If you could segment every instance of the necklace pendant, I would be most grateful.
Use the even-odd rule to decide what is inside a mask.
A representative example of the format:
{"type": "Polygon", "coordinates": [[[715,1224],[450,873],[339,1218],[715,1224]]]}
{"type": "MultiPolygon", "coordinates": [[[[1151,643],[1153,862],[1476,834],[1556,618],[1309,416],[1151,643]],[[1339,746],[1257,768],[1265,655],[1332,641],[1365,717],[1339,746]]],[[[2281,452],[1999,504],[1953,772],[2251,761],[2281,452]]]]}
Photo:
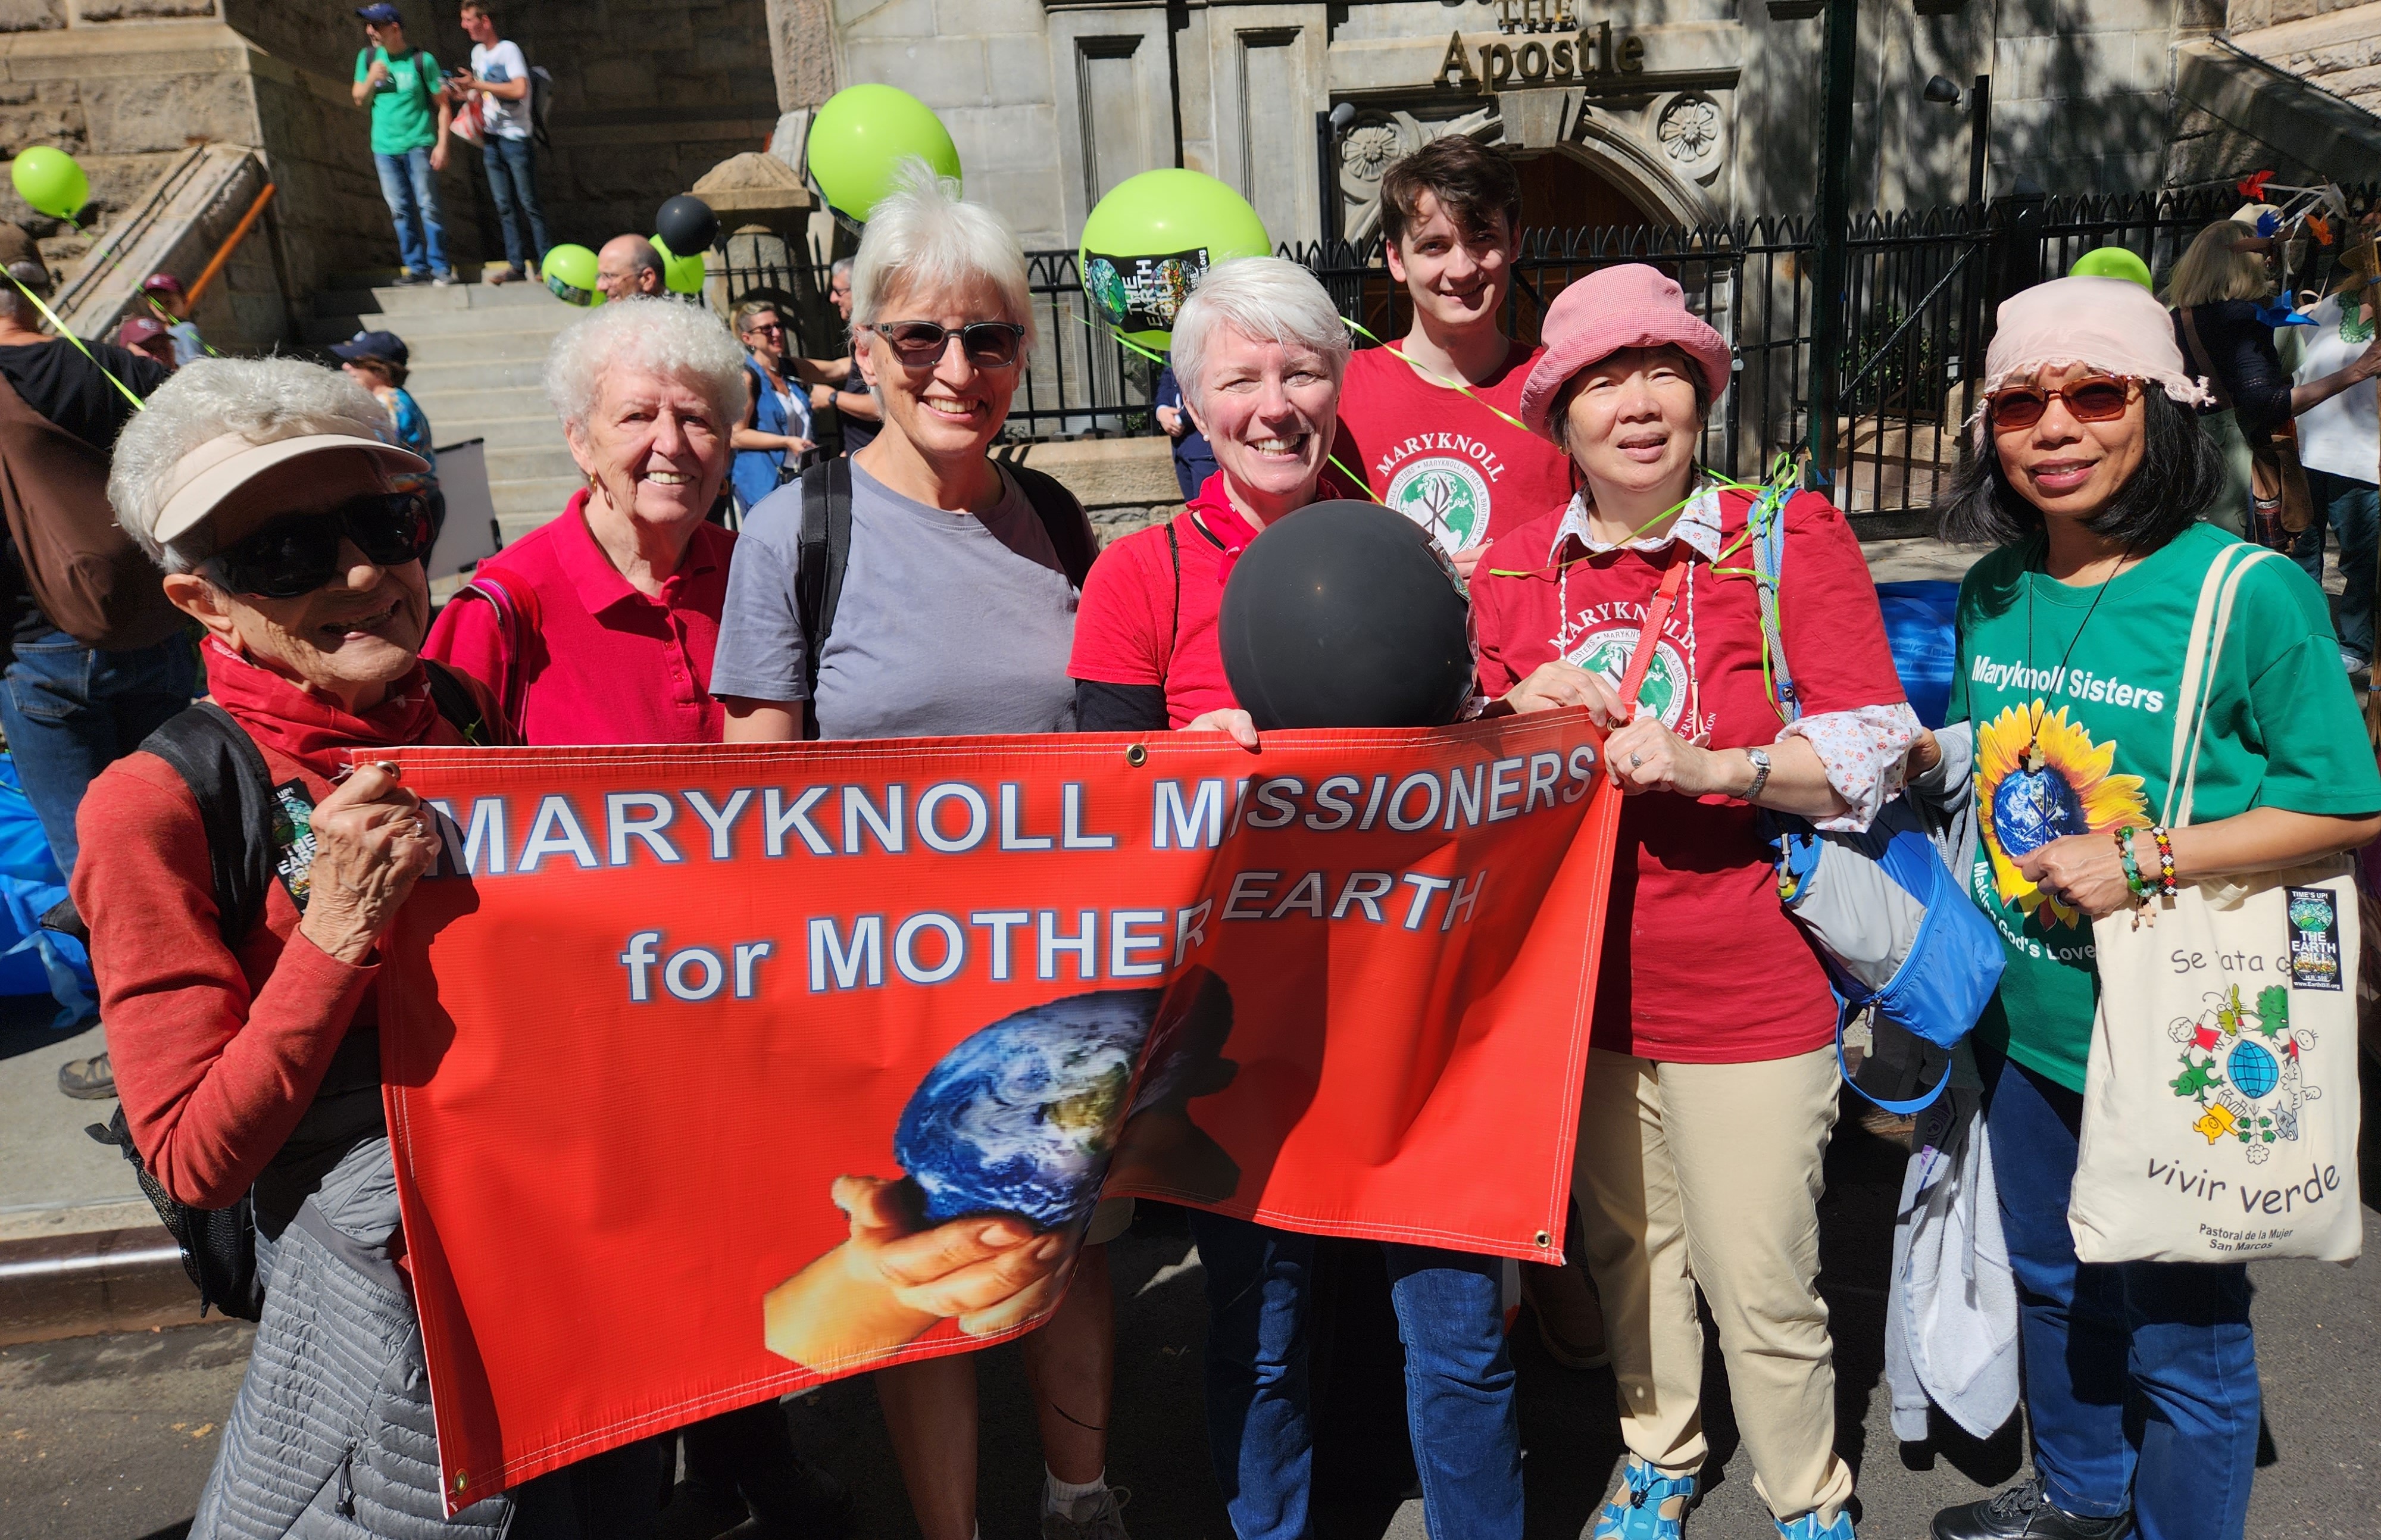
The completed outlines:
{"type": "Polygon", "coordinates": [[[2046,759],[2038,746],[2038,741],[2030,741],[2022,760],[2023,769],[2030,774],[2040,774],[2046,764],[2046,759]]]}

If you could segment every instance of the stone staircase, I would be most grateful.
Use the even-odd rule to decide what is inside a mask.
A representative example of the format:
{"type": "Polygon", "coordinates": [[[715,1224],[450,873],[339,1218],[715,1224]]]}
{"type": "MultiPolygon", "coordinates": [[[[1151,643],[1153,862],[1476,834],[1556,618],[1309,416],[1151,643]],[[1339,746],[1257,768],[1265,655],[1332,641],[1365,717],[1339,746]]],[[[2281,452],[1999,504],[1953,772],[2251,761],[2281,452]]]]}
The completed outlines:
{"type": "Polygon", "coordinates": [[[313,319],[303,323],[302,341],[319,346],[346,340],[360,329],[392,331],[409,345],[410,362],[408,387],[430,420],[435,443],[447,444],[482,438],[495,511],[506,544],[555,517],[583,482],[569,454],[562,427],[544,397],[543,362],[557,332],[582,313],[535,284],[404,287],[364,286],[324,288],[312,297],[313,319]]]}

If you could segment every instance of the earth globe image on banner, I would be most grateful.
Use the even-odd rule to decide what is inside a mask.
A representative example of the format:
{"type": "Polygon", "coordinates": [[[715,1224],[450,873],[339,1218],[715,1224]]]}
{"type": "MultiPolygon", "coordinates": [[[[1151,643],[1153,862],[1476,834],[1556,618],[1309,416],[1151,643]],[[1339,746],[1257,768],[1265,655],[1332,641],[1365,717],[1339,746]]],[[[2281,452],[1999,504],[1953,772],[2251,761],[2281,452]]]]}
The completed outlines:
{"type": "Polygon", "coordinates": [[[1248,202],[1223,182],[1192,169],[1161,168],[1129,177],[1103,197],[1087,220],[1078,255],[1081,285],[1098,314],[1127,341],[1159,350],[1170,346],[1170,328],[1181,306],[1213,265],[1239,257],[1271,255],[1273,247],[1263,223],[1248,202]]]}
{"type": "Polygon", "coordinates": [[[1151,987],[1082,994],[1019,1011],[973,1033],[953,1047],[926,1076],[905,1106],[895,1133],[895,1157],[923,1195],[923,1216],[930,1225],[971,1215],[1012,1215],[1049,1230],[1065,1227],[1089,1215],[1124,1118],[1135,1066],[1166,991],[1151,987]]]}

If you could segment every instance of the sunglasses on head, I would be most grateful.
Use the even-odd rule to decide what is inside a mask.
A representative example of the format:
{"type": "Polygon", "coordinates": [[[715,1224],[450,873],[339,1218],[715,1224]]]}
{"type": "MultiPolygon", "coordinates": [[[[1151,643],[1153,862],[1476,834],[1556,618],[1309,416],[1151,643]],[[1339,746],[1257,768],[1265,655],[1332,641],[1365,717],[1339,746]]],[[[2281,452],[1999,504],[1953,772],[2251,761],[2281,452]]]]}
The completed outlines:
{"type": "Polygon", "coordinates": [[[416,492],[359,495],[328,511],[291,514],[274,520],[201,563],[200,569],[231,591],[276,599],[295,598],[323,587],[342,572],[339,552],[342,541],[351,542],[368,561],[382,568],[396,568],[422,559],[435,539],[427,499],[416,492]]]}
{"type": "Polygon", "coordinates": [[[2137,382],[2127,377],[2091,376],[2045,390],[2033,385],[2012,385],[1987,397],[1996,431],[2031,428],[2043,418],[2054,399],[2062,403],[2070,415],[2080,422],[2094,422],[2112,421],[2124,415],[2137,382]]]}
{"type": "Polygon", "coordinates": [[[1026,328],[1006,322],[973,322],[957,328],[947,328],[929,321],[874,324],[868,328],[885,339],[901,362],[913,368],[936,364],[945,354],[949,338],[957,336],[971,365],[984,369],[1005,368],[1016,362],[1026,328]]]}

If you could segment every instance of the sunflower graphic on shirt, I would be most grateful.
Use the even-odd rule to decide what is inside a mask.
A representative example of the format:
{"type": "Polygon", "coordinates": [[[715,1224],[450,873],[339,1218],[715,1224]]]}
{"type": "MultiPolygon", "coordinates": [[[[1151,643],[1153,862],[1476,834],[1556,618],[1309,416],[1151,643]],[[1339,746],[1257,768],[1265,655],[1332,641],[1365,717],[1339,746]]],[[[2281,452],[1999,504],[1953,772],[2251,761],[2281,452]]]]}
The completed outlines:
{"type": "Polygon", "coordinates": [[[2082,923],[2082,913],[2044,892],[2021,874],[2018,863],[2024,856],[2057,838],[2147,822],[2142,776],[2112,774],[2116,742],[2095,743],[2082,722],[2070,720],[2066,706],[2051,713],[2038,698],[2025,706],[2009,706],[1977,731],[1975,778],[1981,830],[2000,898],[2031,918],[2047,905],[2056,923],[2072,927],[2082,923]],[[2039,749],[2038,768],[2026,768],[2028,746],[2039,749]]]}

